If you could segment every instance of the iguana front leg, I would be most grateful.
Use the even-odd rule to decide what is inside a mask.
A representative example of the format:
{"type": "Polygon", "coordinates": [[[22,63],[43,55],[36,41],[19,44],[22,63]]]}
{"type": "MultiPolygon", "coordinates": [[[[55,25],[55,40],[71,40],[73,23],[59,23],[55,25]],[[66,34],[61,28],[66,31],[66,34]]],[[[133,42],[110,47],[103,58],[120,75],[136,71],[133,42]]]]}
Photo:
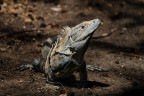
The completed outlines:
{"type": "Polygon", "coordinates": [[[53,72],[52,71],[50,67],[46,67],[48,68],[45,68],[45,72],[46,82],[49,83],[55,84],[56,80],[56,79],[53,72]]]}
{"type": "Polygon", "coordinates": [[[42,72],[43,71],[44,63],[45,60],[43,59],[47,59],[46,58],[50,50],[51,45],[53,42],[49,37],[45,43],[44,42],[44,47],[43,47],[41,52],[42,54],[42,58],[40,59],[35,59],[32,64],[25,64],[21,65],[18,69],[22,71],[23,70],[24,70],[28,69],[33,70],[37,72],[42,72]]]}
{"type": "Polygon", "coordinates": [[[78,70],[79,72],[80,79],[80,83],[77,84],[77,86],[82,87],[88,87],[89,85],[88,84],[87,77],[88,79],[87,74],[86,64],[84,60],[83,63],[78,70]]]}
{"type": "Polygon", "coordinates": [[[18,70],[22,71],[28,69],[33,70],[37,72],[43,72],[43,67],[44,63],[43,60],[39,59],[35,59],[32,64],[24,64],[19,67],[18,70]]]}
{"type": "Polygon", "coordinates": [[[80,81],[83,82],[87,82],[87,75],[86,64],[84,60],[83,63],[80,67],[79,71],[80,81]]]}

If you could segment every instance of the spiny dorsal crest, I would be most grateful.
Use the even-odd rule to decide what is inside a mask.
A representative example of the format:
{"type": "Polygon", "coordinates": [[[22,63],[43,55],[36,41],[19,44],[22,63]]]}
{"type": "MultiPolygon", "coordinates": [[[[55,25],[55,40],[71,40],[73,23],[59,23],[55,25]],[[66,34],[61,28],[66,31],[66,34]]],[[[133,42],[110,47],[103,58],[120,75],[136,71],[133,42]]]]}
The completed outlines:
{"type": "Polygon", "coordinates": [[[60,37],[62,37],[62,38],[66,36],[68,34],[70,34],[71,30],[71,28],[67,26],[63,27],[63,28],[60,33],[60,37]]]}

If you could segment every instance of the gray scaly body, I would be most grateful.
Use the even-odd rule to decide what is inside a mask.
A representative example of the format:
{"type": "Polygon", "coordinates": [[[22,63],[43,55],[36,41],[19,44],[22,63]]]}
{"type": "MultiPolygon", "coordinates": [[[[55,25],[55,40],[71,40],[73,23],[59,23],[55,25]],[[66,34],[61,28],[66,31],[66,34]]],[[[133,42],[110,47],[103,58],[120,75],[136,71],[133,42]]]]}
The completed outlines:
{"type": "Polygon", "coordinates": [[[24,65],[20,67],[23,69],[27,68],[31,68],[34,70],[39,71],[43,71],[45,75],[48,82],[54,82],[60,79],[65,79],[71,77],[75,71],[79,71],[80,75],[80,81],[84,82],[87,81],[87,74],[86,65],[84,61],[84,56],[87,49],[90,41],[94,32],[97,30],[100,25],[101,21],[98,19],[93,19],[95,20],[86,21],[77,25],[76,26],[71,28],[69,27],[64,27],[61,32],[55,43],[52,44],[51,48],[47,46],[46,45],[42,51],[42,55],[46,62],[42,62],[39,60],[35,60],[33,64],[34,65],[24,65]]]}

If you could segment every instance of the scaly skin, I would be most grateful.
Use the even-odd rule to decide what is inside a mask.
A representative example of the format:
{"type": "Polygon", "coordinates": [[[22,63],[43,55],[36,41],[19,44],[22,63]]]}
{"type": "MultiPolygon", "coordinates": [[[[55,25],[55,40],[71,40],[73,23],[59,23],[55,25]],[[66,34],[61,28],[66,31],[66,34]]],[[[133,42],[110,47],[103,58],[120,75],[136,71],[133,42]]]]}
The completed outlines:
{"type": "Polygon", "coordinates": [[[101,21],[98,19],[93,19],[95,20],[86,21],[77,25],[76,26],[71,28],[69,27],[64,27],[60,35],[56,41],[52,46],[50,49],[49,46],[45,46],[43,50],[42,51],[43,59],[44,57],[46,61],[47,62],[43,63],[39,61],[32,63],[34,64],[30,67],[27,65],[26,64],[25,68],[32,68],[34,70],[40,71],[40,70],[44,72],[45,76],[46,76],[47,82],[56,82],[61,79],[65,79],[70,77],[72,76],[74,72],[78,70],[80,74],[80,81],[82,82],[86,82],[87,80],[87,74],[86,65],[84,61],[84,56],[87,49],[90,41],[95,30],[97,30],[100,25],[101,21]]]}

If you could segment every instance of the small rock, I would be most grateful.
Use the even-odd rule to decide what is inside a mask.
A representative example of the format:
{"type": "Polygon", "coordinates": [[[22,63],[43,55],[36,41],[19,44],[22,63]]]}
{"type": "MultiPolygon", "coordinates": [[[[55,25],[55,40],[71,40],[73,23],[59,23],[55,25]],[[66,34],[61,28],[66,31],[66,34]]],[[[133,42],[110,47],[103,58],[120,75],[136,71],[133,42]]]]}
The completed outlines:
{"type": "Polygon", "coordinates": [[[2,52],[6,51],[6,49],[4,48],[0,48],[1,53],[2,52]]]}
{"type": "Polygon", "coordinates": [[[31,23],[32,21],[33,20],[29,18],[25,18],[24,21],[26,23],[31,23]]]}
{"type": "Polygon", "coordinates": [[[51,7],[51,10],[57,12],[61,12],[62,10],[63,9],[59,6],[57,7],[51,7]]]}
{"type": "Polygon", "coordinates": [[[68,96],[66,93],[65,94],[61,94],[58,96],[68,96]]]}
{"type": "Polygon", "coordinates": [[[122,31],[127,31],[127,28],[123,27],[125,28],[122,28],[122,31]]]}
{"type": "Polygon", "coordinates": [[[24,82],[24,81],[20,79],[19,81],[20,83],[24,82]]]}
{"type": "Polygon", "coordinates": [[[54,85],[50,84],[46,84],[45,89],[51,89],[56,91],[61,89],[59,88],[61,87],[54,85]]]}
{"type": "Polygon", "coordinates": [[[15,13],[13,14],[17,13],[17,10],[15,8],[11,7],[9,10],[9,13],[15,13]]]}

